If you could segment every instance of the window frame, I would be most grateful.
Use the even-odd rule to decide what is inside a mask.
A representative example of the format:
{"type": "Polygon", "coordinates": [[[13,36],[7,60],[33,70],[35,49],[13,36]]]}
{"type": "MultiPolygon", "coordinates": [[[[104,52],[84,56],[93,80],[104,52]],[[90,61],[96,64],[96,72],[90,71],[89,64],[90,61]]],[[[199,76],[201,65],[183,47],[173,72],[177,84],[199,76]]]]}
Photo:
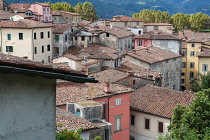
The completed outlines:
{"type": "Polygon", "coordinates": [[[37,36],[35,31],[34,34],[34,39],[37,39],[37,36]]]}
{"type": "Polygon", "coordinates": [[[6,46],[6,52],[13,52],[13,46],[6,46]]]}
{"type": "Polygon", "coordinates": [[[23,40],[23,33],[19,33],[19,40],[23,40]]]}
{"type": "Polygon", "coordinates": [[[40,52],[44,53],[44,46],[42,46],[42,51],[40,52]]]}
{"type": "Polygon", "coordinates": [[[144,129],[146,130],[150,130],[150,118],[144,118],[144,129]],[[148,119],[148,123],[147,125],[147,121],[148,119]],[[147,126],[148,126],[148,127],[147,128],[147,126]]]}
{"type": "Polygon", "coordinates": [[[115,131],[121,131],[122,129],[122,115],[121,114],[119,115],[115,115],[114,117],[115,123],[114,121],[115,126],[114,127],[115,131]]]}
{"type": "Polygon", "coordinates": [[[190,57],[195,57],[195,51],[190,51],[190,57]]]}
{"type": "Polygon", "coordinates": [[[7,40],[11,40],[11,34],[7,34],[7,40]]]}
{"type": "Polygon", "coordinates": [[[34,54],[37,54],[37,47],[34,47],[34,54]]]}
{"type": "Polygon", "coordinates": [[[158,121],[158,133],[164,133],[164,122],[160,121],[158,121]],[[162,131],[160,131],[160,122],[162,125],[162,131]]]}
{"type": "Polygon", "coordinates": [[[143,42],[142,40],[138,40],[138,46],[142,46],[143,42]]]}
{"type": "Polygon", "coordinates": [[[115,106],[118,106],[122,104],[122,97],[118,97],[120,98],[115,98],[115,106]]]}
{"type": "Polygon", "coordinates": [[[50,38],[50,31],[48,31],[48,38],[50,38]]]}
{"type": "Polygon", "coordinates": [[[43,39],[44,39],[44,32],[40,32],[40,38],[43,39]]]}
{"type": "Polygon", "coordinates": [[[55,42],[59,42],[59,35],[54,35],[55,39],[54,38],[55,42]]]}
{"type": "Polygon", "coordinates": [[[195,68],[195,62],[190,62],[190,68],[195,68]]]}
{"type": "Polygon", "coordinates": [[[202,64],[202,71],[206,72],[207,70],[208,72],[208,64],[202,64]]]}
{"type": "Polygon", "coordinates": [[[130,124],[131,126],[135,126],[135,115],[131,114],[130,117],[130,124]]]}

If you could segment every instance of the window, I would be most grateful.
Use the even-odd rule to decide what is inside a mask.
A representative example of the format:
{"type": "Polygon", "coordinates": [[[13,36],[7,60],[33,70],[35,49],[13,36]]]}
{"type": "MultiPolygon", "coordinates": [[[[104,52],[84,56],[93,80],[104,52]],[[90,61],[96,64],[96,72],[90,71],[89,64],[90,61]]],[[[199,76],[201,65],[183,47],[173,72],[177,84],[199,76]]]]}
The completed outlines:
{"type": "Polygon", "coordinates": [[[172,89],[175,90],[176,86],[174,85],[173,84],[172,89]]]}
{"type": "Polygon", "coordinates": [[[44,37],[44,32],[40,32],[40,36],[42,40],[44,37]]]}
{"type": "Polygon", "coordinates": [[[59,48],[58,47],[54,47],[54,55],[59,55],[59,48]]]}
{"type": "Polygon", "coordinates": [[[195,55],[195,51],[191,51],[190,54],[191,57],[194,57],[195,55]]]}
{"type": "Polygon", "coordinates": [[[23,33],[19,33],[19,40],[23,40],[23,33]]]}
{"type": "Polygon", "coordinates": [[[34,48],[34,53],[37,54],[37,47],[34,48]]]}
{"type": "Polygon", "coordinates": [[[166,80],[168,80],[169,75],[167,71],[165,75],[166,80]]]}
{"type": "Polygon", "coordinates": [[[138,46],[142,46],[142,40],[139,40],[138,42],[138,46]]]}
{"type": "Polygon", "coordinates": [[[182,71],[181,76],[185,76],[185,73],[183,72],[182,71]]]}
{"type": "Polygon", "coordinates": [[[186,62],[182,62],[182,68],[186,68],[186,62]]]}
{"type": "Polygon", "coordinates": [[[146,118],[145,119],[145,129],[149,130],[150,128],[150,119],[146,118]]]}
{"type": "Polygon", "coordinates": [[[91,36],[89,36],[89,41],[91,41],[91,36]]]}
{"type": "Polygon", "coordinates": [[[55,42],[59,42],[59,35],[55,35],[55,42]]]}
{"type": "Polygon", "coordinates": [[[194,72],[190,72],[190,78],[193,78],[194,76],[194,72]]]}
{"type": "Polygon", "coordinates": [[[138,32],[139,36],[141,34],[141,30],[139,30],[138,32]]]}
{"type": "Polygon", "coordinates": [[[168,61],[170,60],[166,60],[166,63],[170,62],[168,61]]]}
{"type": "Polygon", "coordinates": [[[69,36],[65,35],[65,40],[64,38],[65,42],[67,42],[67,37],[69,36]]]}
{"type": "Polygon", "coordinates": [[[195,44],[192,44],[191,47],[195,47],[195,44]]]}
{"type": "Polygon", "coordinates": [[[106,33],[106,37],[109,37],[109,33],[106,33]]]}
{"type": "Polygon", "coordinates": [[[51,60],[49,55],[48,57],[48,61],[50,64],[50,60],[51,60]]]}
{"type": "Polygon", "coordinates": [[[194,68],[195,64],[194,62],[190,62],[190,68],[194,68]]]}
{"type": "Polygon", "coordinates": [[[133,85],[135,85],[136,81],[134,79],[133,81],[133,85]]]}
{"type": "Polygon", "coordinates": [[[43,7],[43,13],[45,13],[45,7],[43,7]]]}
{"type": "Polygon", "coordinates": [[[158,122],[158,132],[163,133],[163,122],[158,122]]]}
{"type": "Polygon", "coordinates": [[[182,57],[186,57],[186,53],[188,53],[186,51],[182,51],[182,57]]]}
{"type": "Polygon", "coordinates": [[[11,34],[7,34],[7,39],[10,40],[11,40],[11,34]]]}
{"type": "Polygon", "coordinates": [[[176,58],[174,58],[173,61],[176,61],[176,58]]]}
{"type": "Polygon", "coordinates": [[[81,36],[81,40],[84,41],[85,40],[85,36],[81,36]]]}
{"type": "Polygon", "coordinates": [[[47,51],[50,51],[50,45],[47,45],[47,51]]]}
{"type": "Polygon", "coordinates": [[[34,33],[34,39],[36,39],[36,33],[34,33]]]}
{"type": "Polygon", "coordinates": [[[203,64],[202,67],[202,71],[208,71],[208,64],[203,64]]]}
{"type": "Polygon", "coordinates": [[[154,30],[158,30],[158,26],[154,26],[154,30]]]}
{"type": "Polygon", "coordinates": [[[133,125],[134,127],[135,123],[135,116],[133,115],[131,115],[131,123],[130,121],[131,125],[133,125]]]}
{"type": "Polygon", "coordinates": [[[121,130],[121,123],[122,115],[118,115],[116,116],[115,117],[115,131],[117,131],[121,130]]]}
{"type": "Polygon", "coordinates": [[[131,136],[130,135],[130,140],[135,140],[135,137],[131,136]]]}
{"type": "Polygon", "coordinates": [[[50,31],[48,31],[48,38],[50,38],[50,31]]]}
{"type": "Polygon", "coordinates": [[[75,37],[75,40],[77,40],[77,37],[75,37]]]}
{"type": "Polygon", "coordinates": [[[6,46],[6,52],[13,52],[13,46],[6,46]]]}
{"type": "Polygon", "coordinates": [[[117,98],[116,97],[115,102],[116,107],[117,105],[121,105],[121,98],[117,98]]]}
{"type": "Polygon", "coordinates": [[[44,63],[44,60],[42,60],[42,63],[44,63]]]}
{"type": "Polygon", "coordinates": [[[185,79],[181,79],[181,83],[185,83],[185,79]]]}
{"type": "Polygon", "coordinates": [[[42,46],[42,54],[44,51],[44,46],[42,46]]]}

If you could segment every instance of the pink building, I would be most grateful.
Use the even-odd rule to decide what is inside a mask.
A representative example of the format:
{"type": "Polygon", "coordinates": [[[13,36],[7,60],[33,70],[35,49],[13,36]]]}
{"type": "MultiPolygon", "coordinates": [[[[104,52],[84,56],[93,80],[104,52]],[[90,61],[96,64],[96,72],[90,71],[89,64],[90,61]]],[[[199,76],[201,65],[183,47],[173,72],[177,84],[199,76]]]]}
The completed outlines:
{"type": "Polygon", "coordinates": [[[87,100],[91,100],[91,99],[103,105],[103,117],[100,119],[104,119],[108,122],[112,124],[112,140],[129,140],[130,131],[129,126],[130,128],[130,94],[133,90],[130,88],[125,87],[121,85],[113,84],[108,85],[100,82],[96,84],[84,83],[83,84],[79,83],[65,82],[60,82],[62,83],[57,83],[56,94],[56,105],[60,108],[66,110],[66,104],[69,103],[74,103],[78,101],[87,100]]]}
{"type": "Polygon", "coordinates": [[[153,45],[152,44],[152,40],[150,35],[148,34],[144,34],[134,37],[134,49],[140,49],[141,47],[145,47],[153,45]]]}
{"type": "Polygon", "coordinates": [[[36,2],[36,3],[30,5],[32,6],[28,9],[31,10],[33,13],[33,19],[43,22],[52,22],[52,14],[50,12],[50,5],[44,3],[40,3],[36,2]]]}

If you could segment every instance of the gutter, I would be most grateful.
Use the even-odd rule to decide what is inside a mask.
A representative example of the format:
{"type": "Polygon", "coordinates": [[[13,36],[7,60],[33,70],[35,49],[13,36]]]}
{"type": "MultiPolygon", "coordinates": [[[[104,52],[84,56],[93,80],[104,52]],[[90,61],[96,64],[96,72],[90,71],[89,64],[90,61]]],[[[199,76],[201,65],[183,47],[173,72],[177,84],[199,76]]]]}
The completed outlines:
{"type": "Polygon", "coordinates": [[[51,79],[60,79],[74,82],[83,83],[87,82],[92,83],[97,83],[98,81],[93,77],[85,77],[70,75],[71,73],[70,74],[66,74],[51,72],[42,71],[38,70],[35,70],[20,68],[8,66],[1,66],[0,64],[0,72],[7,74],[10,73],[23,74],[29,76],[33,76],[34,78],[34,76],[46,78],[51,79]]]}

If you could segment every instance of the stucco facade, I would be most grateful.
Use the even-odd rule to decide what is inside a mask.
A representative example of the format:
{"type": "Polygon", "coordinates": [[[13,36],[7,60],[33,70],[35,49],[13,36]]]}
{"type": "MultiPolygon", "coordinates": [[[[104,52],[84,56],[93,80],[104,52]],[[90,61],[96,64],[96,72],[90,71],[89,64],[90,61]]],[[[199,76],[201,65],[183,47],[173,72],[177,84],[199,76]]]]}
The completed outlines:
{"type": "Polygon", "coordinates": [[[30,10],[34,13],[36,13],[33,15],[33,19],[35,19],[42,22],[52,22],[52,15],[50,11],[50,5],[42,3],[40,3],[36,2],[36,3],[30,5],[32,6],[28,9],[30,10]]]}
{"type": "Polygon", "coordinates": [[[148,24],[144,24],[143,27],[143,31],[145,32],[149,32],[155,30],[160,30],[164,32],[171,33],[172,35],[173,31],[173,25],[172,24],[164,23],[146,23],[148,24]]]}
{"type": "Polygon", "coordinates": [[[5,54],[16,55],[14,56],[24,57],[28,57],[28,59],[34,60],[36,61],[48,63],[51,62],[52,54],[52,42],[51,37],[52,35],[51,28],[40,28],[28,29],[8,28],[1,28],[1,52],[5,54]],[[41,34],[43,34],[43,38],[41,38],[41,34]],[[6,46],[9,46],[13,49],[11,49],[6,46]],[[22,38],[20,38],[20,33],[22,36],[22,38]],[[36,40],[35,37],[35,33],[36,35],[36,40]],[[10,35],[10,38],[7,36],[10,35]],[[48,35],[49,33],[49,37],[48,35]]]}
{"type": "Polygon", "coordinates": [[[165,50],[173,52],[177,54],[180,54],[181,50],[181,44],[180,40],[159,40],[153,39],[152,41],[152,45],[156,47],[158,47],[165,50]]]}
{"type": "Polygon", "coordinates": [[[0,105],[1,105],[0,112],[4,112],[0,116],[0,121],[1,125],[0,132],[0,139],[9,140],[21,140],[24,138],[31,139],[29,140],[46,139],[55,140],[55,83],[55,79],[48,79],[37,77],[31,77],[18,74],[4,74],[0,73],[0,98],[1,100],[0,105]]]}
{"type": "Polygon", "coordinates": [[[112,124],[112,140],[128,140],[129,138],[129,129],[130,111],[130,94],[128,93],[123,93],[125,94],[114,95],[109,97],[105,97],[97,99],[94,99],[94,101],[104,104],[105,104],[106,108],[105,120],[110,123],[112,124]],[[116,99],[120,99],[121,101],[122,102],[118,105],[116,105],[116,99]],[[119,119],[118,123],[117,121],[116,123],[118,117],[119,119]],[[119,126],[116,126],[117,125],[119,126]]]}
{"type": "Polygon", "coordinates": [[[132,36],[122,37],[123,38],[119,37],[118,37],[115,35],[109,34],[109,35],[108,37],[106,32],[99,34],[100,42],[106,45],[111,48],[119,51],[119,53],[125,53],[125,51],[130,51],[132,48],[132,36]]]}
{"type": "Polygon", "coordinates": [[[132,137],[136,140],[154,140],[158,139],[159,136],[168,133],[168,129],[167,128],[170,123],[170,119],[168,118],[161,117],[154,115],[146,113],[135,111],[133,110],[132,109],[130,114],[134,116],[134,125],[131,125],[130,128],[130,135],[132,139],[132,137]],[[158,123],[161,122],[163,123],[163,133],[159,133],[158,130],[158,123]],[[149,119],[150,120],[149,127],[151,129],[145,129],[145,119],[149,119]]]}
{"type": "Polygon", "coordinates": [[[161,62],[153,63],[151,64],[137,59],[130,56],[126,55],[124,59],[123,57],[123,62],[129,61],[136,65],[141,66],[152,71],[155,71],[161,74],[163,78],[162,79],[161,84],[163,87],[167,87],[171,89],[178,90],[180,89],[181,75],[181,64],[182,60],[181,56],[179,57],[167,60],[159,61],[161,62]]]}

